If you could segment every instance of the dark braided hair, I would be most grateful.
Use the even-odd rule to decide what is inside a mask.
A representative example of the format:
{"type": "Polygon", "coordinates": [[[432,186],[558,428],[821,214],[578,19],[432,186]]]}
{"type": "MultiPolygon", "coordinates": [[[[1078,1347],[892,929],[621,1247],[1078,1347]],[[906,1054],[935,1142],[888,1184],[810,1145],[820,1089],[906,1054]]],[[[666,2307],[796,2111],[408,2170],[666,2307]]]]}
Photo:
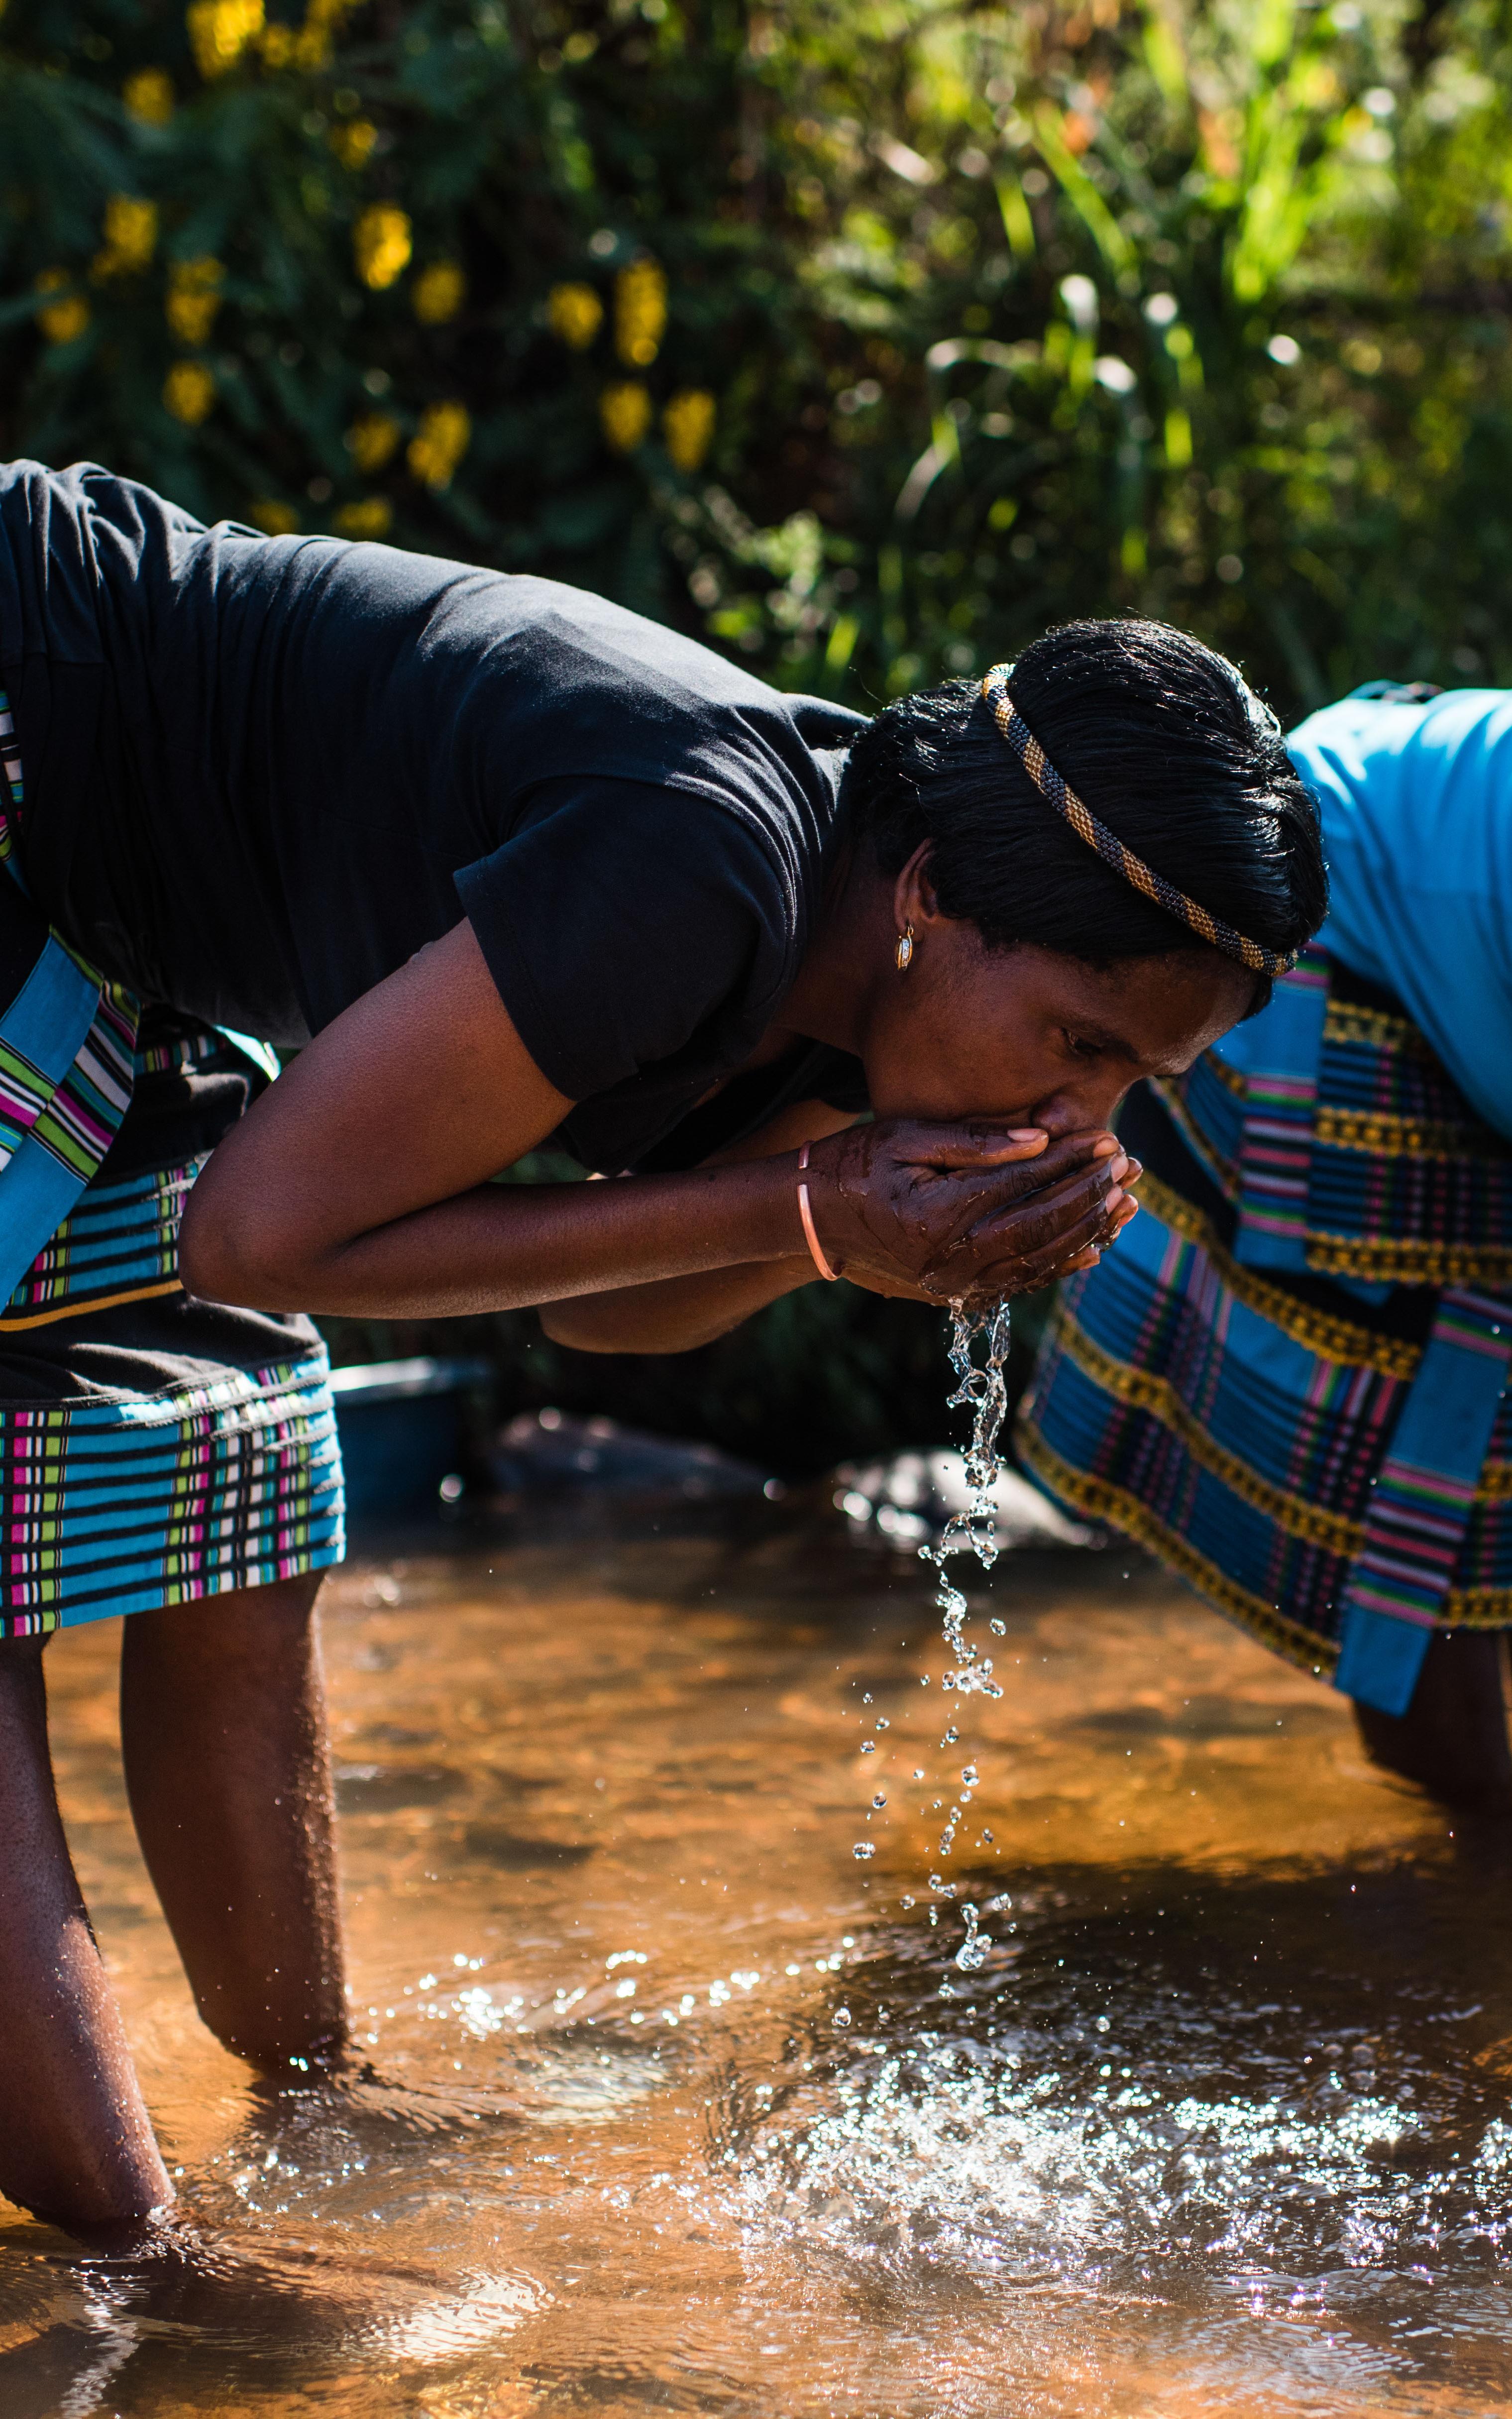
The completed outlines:
{"type": "MultiPolygon", "coordinates": [[[[1327,911],[1327,887],[1317,809],[1288,755],[1279,726],[1226,658],[1171,625],[1130,619],[1072,623],[1034,642],[1013,665],[1012,700],[1054,765],[1101,820],[1165,880],[1281,957],[1309,941],[1327,911]]],[[[1205,949],[1211,946],[1130,886],[1065,826],[1004,740],[978,683],[959,680],[900,700],[879,715],[852,748],[845,796],[853,831],[871,844],[882,872],[892,875],[928,840],[931,875],[943,913],[975,923],[991,948],[1034,943],[1102,967],[1126,958],[1205,949]]],[[[1270,996],[1270,984],[1257,978],[1256,1008],[1270,996]]]]}

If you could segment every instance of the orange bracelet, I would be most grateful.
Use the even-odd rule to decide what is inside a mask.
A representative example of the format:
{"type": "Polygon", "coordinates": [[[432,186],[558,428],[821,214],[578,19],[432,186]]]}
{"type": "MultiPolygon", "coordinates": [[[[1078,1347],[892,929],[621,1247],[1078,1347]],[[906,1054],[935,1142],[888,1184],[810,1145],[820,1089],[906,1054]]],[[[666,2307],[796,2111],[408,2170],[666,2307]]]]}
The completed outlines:
{"type": "MultiPolygon", "coordinates": [[[[819,1274],[828,1282],[838,1281],[839,1272],[829,1266],[819,1241],[812,1216],[808,1185],[800,1180],[797,1191],[800,1218],[806,1241],[819,1274]]],[[[808,1166],[810,1147],[807,1142],[802,1146],[798,1162],[800,1178],[808,1166]]]]}

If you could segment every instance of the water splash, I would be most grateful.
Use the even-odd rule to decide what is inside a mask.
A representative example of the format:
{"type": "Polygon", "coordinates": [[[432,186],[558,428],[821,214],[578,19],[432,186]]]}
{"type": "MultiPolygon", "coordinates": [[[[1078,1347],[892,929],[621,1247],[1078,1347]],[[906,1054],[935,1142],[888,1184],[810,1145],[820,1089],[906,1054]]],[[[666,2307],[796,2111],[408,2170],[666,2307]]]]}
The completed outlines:
{"type": "MultiPolygon", "coordinates": [[[[969,1408],[973,1427],[964,1456],[968,1498],[964,1509],[950,1518],[937,1540],[919,1548],[920,1557],[933,1564],[939,1582],[936,1596],[946,1646],[954,1662],[942,1675],[942,1687],[964,1695],[1002,1696],[991,1659],[964,1637],[967,1597],[950,1577],[947,1564],[955,1553],[972,1552],[984,1572],[990,1573],[997,1557],[995,1489],[1002,1467],[996,1443],[1008,1409],[1004,1371],[1010,1348],[1011,1317],[1008,1301],[1000,1301],[988,1312],[972,1316],[959,1303],[951,1303],[949,1357],[958,1383],[947,1401],[949,1409],[969,1408]],[[974,1358],[974,1347],[985,1337],[985,1355],[980,1363],[974,1358]]],[[[979,1777],[976,1765],[968,1763],[962,1771],[963,1793],[948,1811],[938,1844],[942,1859],[949,1857],[979,1777]]],[[[954,1961],[964,1972],[980,1968],[986,1957],[986,1935],[980,1936],[976,1907],[967,1903],[961,1908],[967,1931],[954,1961]]],[[[932,1875],[931,1886],[938,1895],[953,1895],[953,1887],[932,1875]]],[[[953,1744],[959,1735],[953,1723],[948,1723],[941,1745],[953,1744]]]]}
{"type": "Polygon", "coordinates": [[[968,1972],[978,1970],[985,1962],[992,1936],[980,1931],[978,1909],[972,1902],[963,1902],[961,1910],[965,1928],[965,1935],[955,1955],[954,1962],[958,1969],[968,1972]]]}
{"type": "Polygon", "coordinates": [[[991,1572],[997,1556],[995,1490],[1002,1468],[996,1443],[1008,1409],[1004,1370],[1010,1348],[1010,1306],[1004,1300],[985,1314],[971,1315],[960,1303],[951,1304],[949,1357],[958,1383],[947,1401],[949,1409],[970,1408],[973,1430],[964,1454],[968,1501],[964,1510],[951,1516],[937,1540],[919,1548],[920,1557],[934,1564],[939,1583],[936,1596],[946,1644],[956,1664],[942,1675],[943,1688],[996,1698],[1004,1693],[993,1675],[993,1662],[964,1637],[968,1598],[949,1577],[947,1563],[956,1553],[972,1552],[984,1572],[991,1572]],[[981,1336],[986,1338],[985,1360],[979,1365],[973,1358],[973,1348],[981,1336]]]}

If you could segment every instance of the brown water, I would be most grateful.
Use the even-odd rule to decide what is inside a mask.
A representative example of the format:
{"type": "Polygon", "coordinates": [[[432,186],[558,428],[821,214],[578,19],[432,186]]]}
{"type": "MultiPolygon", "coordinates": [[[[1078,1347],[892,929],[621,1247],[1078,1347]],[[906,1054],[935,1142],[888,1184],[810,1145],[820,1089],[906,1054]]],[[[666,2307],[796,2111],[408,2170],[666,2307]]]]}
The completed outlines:
{"type": "Polygon", "coordinates": [[[50,1651],[61,1782],[82,1872],[204,2260],[176,2279],[97,2257],[16,2214],[0,2225],[0,2411],[6,2419],[333,2412],[350,2419],[515,2419],[516,2414],[748,2413],[763,2419],[1504,2411],[1512,2401],[1512,2302],[1502,2263],[1512,2215],[1512,1956],[1506,1921],[1512,1855],[1365,1768],[1340,1703],[1112,1554],[1000,1564],[992,1590],[1000,1701],[944,1701],[927,1574],[918,1565],[746,1533],[746,1542],[574,1543],[345,1575],[327,1614],[355,1992],[368,2069],[355,2081],[270,2092],[199,2029],[133,1847],[115,1759],[113,1626],[66,1638],[50,1651]],[[981,1769],[949,1872],[994,1938],[980,1969],[962,1971],[957,1905],[930,1894],[944,1801],[968,1760],[981,1769]],[[936,1747],[950,1704],[962,1744],[936,1747]]]}

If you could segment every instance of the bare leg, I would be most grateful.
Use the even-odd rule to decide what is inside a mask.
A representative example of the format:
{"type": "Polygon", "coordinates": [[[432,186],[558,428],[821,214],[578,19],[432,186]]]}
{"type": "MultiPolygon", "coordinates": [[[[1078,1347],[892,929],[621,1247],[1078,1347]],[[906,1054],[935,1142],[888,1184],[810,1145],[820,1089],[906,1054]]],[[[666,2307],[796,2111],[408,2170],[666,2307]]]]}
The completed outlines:
{"type": "Polygon", "coordinates": [[[1360,1738],[1372,1761],[1425,1787],[1448,1803],[1486,1811],[1512,1810],[1512,1757],[1504,1702],[1504,1633],[1457,1629],[1435,1631],[1408,1714],[1397,1718],[1355,1702],[1353,1709],[1360,1738]]]}
{"type": "Polygon", "coordinates": [[[135,1615],[126,1624],[121,1687],[123,1752],[129,1797],[143,1852],[205,2022],[228,2047],[270,2070],[340,2049],[348,2030],[334,1860],[332,1796],[315,1603],[319,1579],[311,1577],[135,1615]]]}
{"type": "Polygon", "coordinates": [[[49,1758],[41,1643],[39,1640],[0,1643],[0,2005],[4,2011],[4,2056],[0,2059],[0,2191],[21,2206],[81,2231],[141,2218],[174,2198],[140,2091],[117,2008],[105,1977],[64,1837],[49,1758]]]}

